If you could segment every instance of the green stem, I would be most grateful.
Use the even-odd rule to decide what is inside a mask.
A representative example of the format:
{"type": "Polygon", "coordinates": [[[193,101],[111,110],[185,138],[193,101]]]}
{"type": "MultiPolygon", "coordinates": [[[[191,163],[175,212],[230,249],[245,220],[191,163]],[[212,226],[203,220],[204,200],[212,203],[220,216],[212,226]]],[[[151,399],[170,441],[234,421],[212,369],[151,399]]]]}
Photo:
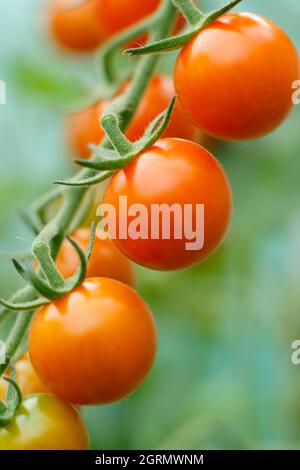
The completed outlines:
{"type": "MultiPolygon", "coordinates": [[[[41,200],[40,204],[34,208],[40,211],[50,201],[55,200],[59,195],[63,196],[63,203],[53,220],[47,223],[35,240],[31,249],[35,253],[39,245],[50,245],[53,258],[55,259],[61,243],[86,193],[88,189],[87,187],[83,188],[65,187],[65,188],[53,193],[41,200]]],[[[135,113],[141,98],[151,78],[158,60],[158,56],[150,56],[141,59],[137,67],[131,83],[122,98],[122,109],[118,115],[120,128],[124,131],[129,124],[135,113]]],[[[151,36],[151,40],[156,40],[166,35],[171,28],[176,16],[176,10],[170,0],[164,0],[162,5],[156,16],[156,20],[155,27],[151,36]]],[[[8,357],[9,361],[14,355],[26,332],[32,317],[32,312],[20,312],[6,342],[8,357]]],[[[33,300],[37,297],[35,291],[32,287],[28,286],[13,297],[17,302],[25,302],[33,300]]],[[[88,179],[96,173],[90,169],[84,169],[77,174],[74,180],[80,180],[84,177],[88,179]]],[[[0,377],[9,365],[8,360],[4,365],[0,366],[0,377]]],[[[106,172],[108,177],[112,172],[106,172]]],[[[105,145],[109,142],[106,140],[105,145]]]]}
{"type": "Polygon", "coordinates": [[[101,124],[107,135],[110,141],[113,146],[121,156],[124,156],[131,152],[133,147],[131,143],[126,137],[121,130],[119,126],[119,121],[117,115],[113,114],[104,114],[101,120],[101,124]]]}
{"type": "Polygon", "coordinates": [[[172,1],[176,8],[178,8],[183,14],[190,25],[194,25],[198,23],[200,20],[203,14],[195,5],[192,0],[172,0],[172,1]]]}
{"type": "Polygon", "coordinates": [[[32,317],[32,312],[22,312],[18,317],[6,341],[6,360],[5,364],[0,364],[0,377],[9,366],[10,362],[23,339],[28,327],[32,317]]]}

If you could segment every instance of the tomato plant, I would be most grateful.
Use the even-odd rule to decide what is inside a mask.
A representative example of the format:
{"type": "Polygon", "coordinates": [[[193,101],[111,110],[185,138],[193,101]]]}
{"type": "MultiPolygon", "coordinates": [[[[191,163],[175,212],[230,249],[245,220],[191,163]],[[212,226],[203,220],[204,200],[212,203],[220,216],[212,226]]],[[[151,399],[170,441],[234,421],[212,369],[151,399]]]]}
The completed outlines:
{"type": "Polygon", "coordinates": [[[266,135],[280,125],[292,109],[291,86],[298,76],[298,57],[297,52],[288,36],[277,26],[270,21],[256,14],[240,13],[225,15],[216,20],[185,45],[179,55],[176,65],[174,78],[177,95],[181,106],[185,113],[198,128],[218,138],[231,140],[250,139],[266,135]]]}
{"type": "Polygon", "coordinates": [[[122,31],[96,55],[102,96],[111,96],[111,90],[118,90],[114,98],[104,100],[68,119],[68,133],[72,151],[87,160],[76,160],[83,169],[68,180],[54,182],[61,187],[41,196],[22,216],[35,235],[30,252],[12,260],[15,267],[27,284],[8,300],[1,299],[0,322],[4,322],[12,311],[21,312],[13,317],[11,330],[3,335],[8,359],[0,364],[0,378],[9,369],[13,372],[13,361],[29,329],[29,351],[34,371],[27,357],[16,363],[16,384],[11,377],[5,377],[16,393],[9,393],[0,410],[0,449],[87,449],[88,437],[80,417],[74,408],[60,399],[76,404],[104,404],[123,399],[140,385],[152,367],[157,347],[156,326],[150,310],[136,292],[125,283],[132,284],[132,270],[127,257],[146,267],[163,270],[180,269],[203,261],[217,249],[226,234],[232,216],[232,195],[229,181],[220,163],[206,149],[191,141],[203,139],[204,132],[223,139],[243,139],[261,136],[276,128],[291,110],[291,85],[298,75],[298,58],[294,46],[282,30],[268,20],[253,14],[226,14],[239,0],[206,14],[199,10],[193,1],[85,0],[54,0],[50,10],[51,28],[59,43],[72,50],[85,51],[97,48],[102,42],[122,31]],[[109,179],[103,202],[115,211],[116,232],[111,233],[112,241],[95,238],[91,258],[88,244],[90,229],[77,229],[72,236],[77,244],[64,237],[89,212],[90,188],[109,179]],[[137,62],[130,81],[121,85],[115,69],[116,53],[131,41],[151,33],[151,43],[125,52],[133,56],[168,52],[182,47],[175,68],[175,89],[171,78],[154,72],[158,56],[145,57],[137,62]],[[169,35],[182,12],[187,21],[187,29],[175,38],[169,35]],[[19,389],[25,394],[40,390],[44,387],[61,398],[46,394],[29,395],[23,401],[19,389]],[[153,13],[158,8],[158,14],[126,31],[122,30],[153,13]],[[132,212],[123,215],[122,197],[132,212]],[[156,211],[158,225],[152,234],[154,207],[156,211]],[[91,159],[88,144],[98,145],[91,159]],[[132,224],[136,230],[134,238],[128,233],[132,224]],[[135,214],[145,214],[137,223],[135,214]],[[172,100],[175,90],[179,100],[172,100]]]}
{"type": "Polygon", "coordinates": [[[228,228],[231,216],[232,206],[232,199],[230,185],[223,169],[218,161],[206,150],[197,144],[179,139],[170,138],[160,140],[156,144],[139,155],[125,168],[115,173],[109,183],[104,196],[104,202],[115,207],[117,212],[116,223],[116,237],[114,241],[120,250],[131,259],[138,263],[151,268],[165,270],[179,269],[199,262],[208,257],[218,246],[222,240],[228,228]],[[151,219],[151,209],[158,204],[168,204],[170,208],[174,204],[178,204],[184,214],[184,205],[191,204],[193,223],[195,223],[197,204],[203,204],[205,208],[204,235],[204,246],[198,249],[190,250],[186,248],[187,239],[184,233],[179,239],[174,235],[176,228],[176,219],[171,217],[170,224],[171,229],[169,239],[164,239],[161,231],[157,240],[150,235],[151,219]],[[126,197],[128,207],[138,203],[146,206],[148,215],[147,224],[148,238],[133,239],[129,237],[120,237],[121,230],[128,234],[128,226],[120,227],[120,206],[119,201],[122,196],[126,197]]]}
{"type": "MultiPolygon", "coordinates": [[[[136,140],[142,136],[145,130],[152,120],[166,108],[175,94],[173,82],[170,76],[159,75],[155,75],[152,79],[139,105],[136,113],[126,132],[127,137],[132,141],[136,140]]],[[[100,125],[99,121],[109,103],[108,101],[100,101],[100,102],[78,113],[72,115],[68,118],[67,127],[68,138],[72,151],[84,158],[88,158],[90,154],[88,146],[89,143],[99,144],[104,136],[104,132],[100,125]]],[[[180,110],[177,105],[164,135],[166,137],[176,137],[194,140],[195,139],[201,139],[201,135],[180,110]]],[[[127,84],[120,87],[119,94],[126,90],[127,84]]]]}
{"type": "Polygon", "coordinates": [[[39,310],[33,320],[29,336],[29,352],[34,367],[41,380],[57,395],[64,400],[77,404],[95,404],[110,403],[123,398],[135,390],[145,377],[151,368],[156,350],[156,328],[151,312],[134,290],[119,282],[108,278],[92,278],[85,281],[82,285],[59,300],[55,301],[39,310]]]}
{"type": "MultiPolygon", "coordinates": [[[[45,386],[40,380],[35,372],[33,368],[28,354],[24,354],[16,363],[15,366],[16,376],[16,380],[21,390],[22,394],[29,395],[39,393],[48,393],[49,391],[45,386]]],[[[4,400],[6,395],[7,389],[7,384],[4,380],[0,380],[0,398],[4,400]]]]}
{"type": "Polygon", "coordinates": [[[34,394],[24,398],[21,406],[12,421],[4,427],[0,429],[0,450],[89,450],[89,438],[87,430],[78,411],[71,405],[50,394],[34,394]]]}
{"type": "Polygon", "coordinates": [[[99,25],[97,19],[97,0],[88,0],[84,1],[72,0],[53,0],[50,7],[49,15],[50,27],[53,35],[59,44],[74,51],[89,51],[94,49],[99,46],[103,39],[100,33],[99,25]]]}
{"type": "MultiPolygon", "coordinates": [[[[96,233],[92,253],[87,268],[86,277],[108,277],[130,285],[134,285],[134,278],[133,269],[130,261],[119,251],[110,238],[101,239],[96,233]]],[[[76,271],[79,265],[79,260],[74,248],[66,239],[63,243],[57,258],[57,267],[65,278],[72,276],[76,271]]],[[[90,230],[86,228],[79,228],[71,236],[83,249],[87,249],[90,237],[90,230]]]]}

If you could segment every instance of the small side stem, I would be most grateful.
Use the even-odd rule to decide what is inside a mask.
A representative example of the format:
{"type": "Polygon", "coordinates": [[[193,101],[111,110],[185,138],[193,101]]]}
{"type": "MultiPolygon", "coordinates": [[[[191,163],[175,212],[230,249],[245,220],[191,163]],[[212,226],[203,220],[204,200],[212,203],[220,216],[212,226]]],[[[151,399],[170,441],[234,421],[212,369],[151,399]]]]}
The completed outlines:
{"type": "Polygon", "coordinates": [[[106,114],[101,118],[101,123],[102,127],[106,133],[110,141],[113,146],[121,156],[124,156],[131,152],[133,147],[130,141],[126,137],[121,130],[118,123],[118,119],[117,115],[113,114],[106,114]]]}
{"type": "MultiPolygon", "coordinates": [[[[63,203],[54,219],[45,226],[36,239],[33,244],[32,250],[34,253],[39,243],[50,245],[53,258],[55,258],[65,234],[70,226],[72,222],[74,215],[77,211],[88,188],[86,187],[67,187],[54,192],[42,199],[35,209],[39,212],[43,210],[44,205],[60,196],[63,196],[63,203]]],[[[122,98],[122,109],[118,117],[121,118],[119,124],[122,131],[126,129],[134,115],[141,98],[152,76],[158,57],[151,56],[141,59],[138,65],[133,79],[122,98]]],[[[26,332],[32,317],[32,312],[20,312],[17,316],[16,321],[6,341],[8,359],[10,360],[14,355],[26,332]]],[[[151,36],[152,41],[167,35],[175,19],[176,9],[170,0],[164,0],[162,6],[157,14],[156,18],[155,29],[151,36]]],[[[14,296],[14,301],[23,302],[33,300],[37,297],[35,291],[32,287],[28,286],[14,296]]],[[[96,173],[92,170],[86,169],[79,172],[74,179],[74,181],[91,177],[96,173]]],[[[0,366],[0,377],[9,365],[9,361],[5,364],[0,366]]],[[[108,142],[106,139],[106,146],[108,142]]]]}
{"type": "Polygon", "coordinates": [[[193,3],[193,0],[172,0],[172,1],[176,8],[178,8],[183,14],[190,25],[194,25],[198,23],[203,15],[199,8],[195,7],[197,6],[193,3]]]}

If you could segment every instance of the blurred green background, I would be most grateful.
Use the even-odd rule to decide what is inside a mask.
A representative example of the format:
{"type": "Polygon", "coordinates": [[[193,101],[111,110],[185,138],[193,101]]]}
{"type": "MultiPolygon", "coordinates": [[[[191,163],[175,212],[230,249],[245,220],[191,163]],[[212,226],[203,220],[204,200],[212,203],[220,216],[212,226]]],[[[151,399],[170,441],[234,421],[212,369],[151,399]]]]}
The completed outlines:
{"type": "MultiPolygon", "coordinates": [[[[93,449],[133,449],[170,448],[187,449],[300,448],[300,368],[291,364],[291,342],[300,337],[300,105],[283,126],[267,138],[253,142],[218,145],[214,153],[223,163],[229,175],[234,190],[235,212],[231,230],[223,246],[210,260],[195,268],[175,273],[163,273],[137,268],[138,289],[150,305],[157,319],[159,334],[159,351],[155,367],[143,386],[133,396],[117,405],[85,409],[84,414],[91,432],[93,449]]],[[[0,231],[1,251],[24,250],[30,247],[31,235],[19,222],[16,211],[50,188],[53,179],[72,173],[64,136],[63,104],[76,100],[85,88],[94,88],[97,78],[93,57],[79,57],[59,51],[48,37],[43,15],[46,3],[39,0],[0,0],[0,79],[5,81],[7,88],[7,105],[0,105],[1,170],[0,175],[0,231]]],[[[281,25],[300,49],[300,0],[273,1],[245,0],[238,10],[262,13],[281,25]]],[[[19,284],[18,278],[5,255],[1,254],[0,264],[1,296],[8,296],[19,284]]],[[[203,0],[200,4],[217,6],[225,2],[203,0]]]]}

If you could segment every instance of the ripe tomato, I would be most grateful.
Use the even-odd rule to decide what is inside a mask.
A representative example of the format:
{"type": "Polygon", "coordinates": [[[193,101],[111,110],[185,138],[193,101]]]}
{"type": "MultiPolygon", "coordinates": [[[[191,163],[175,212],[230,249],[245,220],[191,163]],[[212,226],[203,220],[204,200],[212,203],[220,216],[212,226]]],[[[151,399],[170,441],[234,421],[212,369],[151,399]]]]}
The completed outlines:
{"type": "Polygon", "coordinates": [[[160,4],[160,0],[149,0],[145,1],[137,0],[97,0],[97,16],[99,20],[100,29],[107,38],[115,34],[141,20],[155,11],[160,4]]]}
{"type": "Polygon", "coordinates": [[[291,86],[298,76],[298,57],[297,52],[288,36],[277,26],[268,20],[258,15],[246,13],[224,15],[202,31],[184,47],[178,57],[175,69],[175,86],[180,105],[186,114],[198,128],[218,138],[232,140],[250,139],[260,137],[274,130],[288,115],[292,107],[291,86]]]}
{"type": "Polygon", "coordinates": [[[60,45],[74,51],[87,51],[92,50],[99,46],[104,38],[101,36],[97,16],[97,8],[98,0],[52,0],[50,8],[50,25],[53,35],[60,45]]]}
{"type": "Polygon", "coordinates": [[[21,406],[13,420],[3,428],[0,428],[0,450],[89,450],[89,438],[87,430],[78,411],[70,404],[63,402],[57,397],[47,394],[36,394],[25,397],[21,406]]]}
{"type": "MultiPolygon", "coordinates": [[[[161,75],[155,75],[152,79],[142,99],[135,115],[126,133],[127,137],[133,141],[142,136],[146,128],[156,116],[166,109],[175,93],[172,78],[161,75]]],[[[67,125],[67,131],[69,138],[70,147],[72,151],[84,158],[88,158],[90,154],[88,147],[89,143],[99,144],[103,138],[104,132],[99,123],[100,117],[104,112],[108,102],[102,101],[101,102],[85,110],[75,114],[69,117],[67,125]]],[[[169,124],[164,134],[165,137],[175,137],[184,138],[192,140],[198,137],[199,133],[180,110],[176,105],[169,124]]],[[[120,92],[123,92],[127,84],[120,87],[120,92]]]]}
{"type": "MultiPolygon", "coordinates": [[[[129,285],[134,285],[134,277],[131,263],[117,248],[114,244],[111,239],[107,238],[103,240],[96,235],[92,253],[87,270],[87,277],[105,277],[112,278],[129,285]]],[[[67,278],[73,275],[78,267],[79,263],[78,256],[69,241],[65,240],[62,245],[56,261],[58,268],[63,276],[67,278]]],[[[90,236],[90,230],[86,228],[79,228],[71,236],[83,249],[87,249],[90,236]]]]}
{"type": "MultiPolygon", "coordinates": [[[[29,395],[37,393],[48,393],[49,391],[46,387],[40,380],[33,369],[28,353],[19,359],[15,364],[16,380],[20,388],[23,395],[29,395]]],[[[0,398],[3,399],[5,398],[8,385],[6,381],[0,379],[0,398]]]]}
{"type": "MultiPolygon", "coordinates": [[[[108,38],[116,34],[140,21],[147,16],[151,14],[159,7],[161,0],[148,0],[143,2],[140,0],[98,0],[97,2],[96,13],[102,35],[108,38]]],[[[178,20],[173,31],[176,33],[180,31],[185,24],[185,20],[182,15],[178,15],[178,20]]],[[[137,39],[127,47],[136,47],[147,40],[147,34],[142,37],[137,39]]]]}
{"type": "Polygon", "coordinates": [[[104,136],[104,132],[100,125],[100,118],[104,112],[108,104],[108,101],[101,101],[86,109],[71,115],[67,118],[66,129],[70,150],[72,152],[77,156],[84,158],[88,158],[91,152],[88,147],[89,144],[99,144],[104,136]]]}
{"type": "Polygon", "coordinates": [[[119,249],[131,259],[140,264],[154,269],[165,270],[179,269],[199,262],[205,259],[218,247],[226,232],[230,221],[232,209],[232,199],[230,185],[223,169],[218,161],[205,149],[194,143],[178,139],[161,139],[156,144],[139,155],[125,168],[115,173],[109,183],[104,196],[104,203],[114,206],[117,214],[116,227],[116,237],[114,241],[119,249]],[[122,212],[120,201],[120,197],[125,197],[129,209],[135,204],[143,205],[146,210],[146,234],[139,238],[127,236],[128,228],[136,217],[126,217],[122,212]],[[204,204],[205,218],[204,222],[198,218],[200,222],[198,227],[197,234],[204,228],[204,246],[195,247],[187,249],[187,245],[190,234],[183,230],[184,224],[192,222],[194,230],[196,219],[197,204],[204,204]],[[156,237],[151,235],[152,229],[158,225],[151,215],[153,209],[163,204],[172,207],[175,203],[181,212],[179,220],[169,214],[161,215],[165,224],[169,221],[170,232],[167,236],[162,233],[162,224],[160,219],[160,229],[156,237]],[[191,208],[191,216],[184,216],[187,203],[191,208]],[[180,228],[182,224],[182,229],[180,233],[176,233],[180,228]]]}
{"type": "Polygon", "coordinates": [[[33,320],[29,335],[29,352],[34,367],[41,380],[60,398],[75,404],[98,404],[109,403],[122,399],[135,390],[148,373],[154,360],[156,349],[156,328],[151,312],[135,291],[124,284],[108,278],[92,278],[87,280],[79,287],[59,300],[55,301],[39,310],[33,320]]]}

